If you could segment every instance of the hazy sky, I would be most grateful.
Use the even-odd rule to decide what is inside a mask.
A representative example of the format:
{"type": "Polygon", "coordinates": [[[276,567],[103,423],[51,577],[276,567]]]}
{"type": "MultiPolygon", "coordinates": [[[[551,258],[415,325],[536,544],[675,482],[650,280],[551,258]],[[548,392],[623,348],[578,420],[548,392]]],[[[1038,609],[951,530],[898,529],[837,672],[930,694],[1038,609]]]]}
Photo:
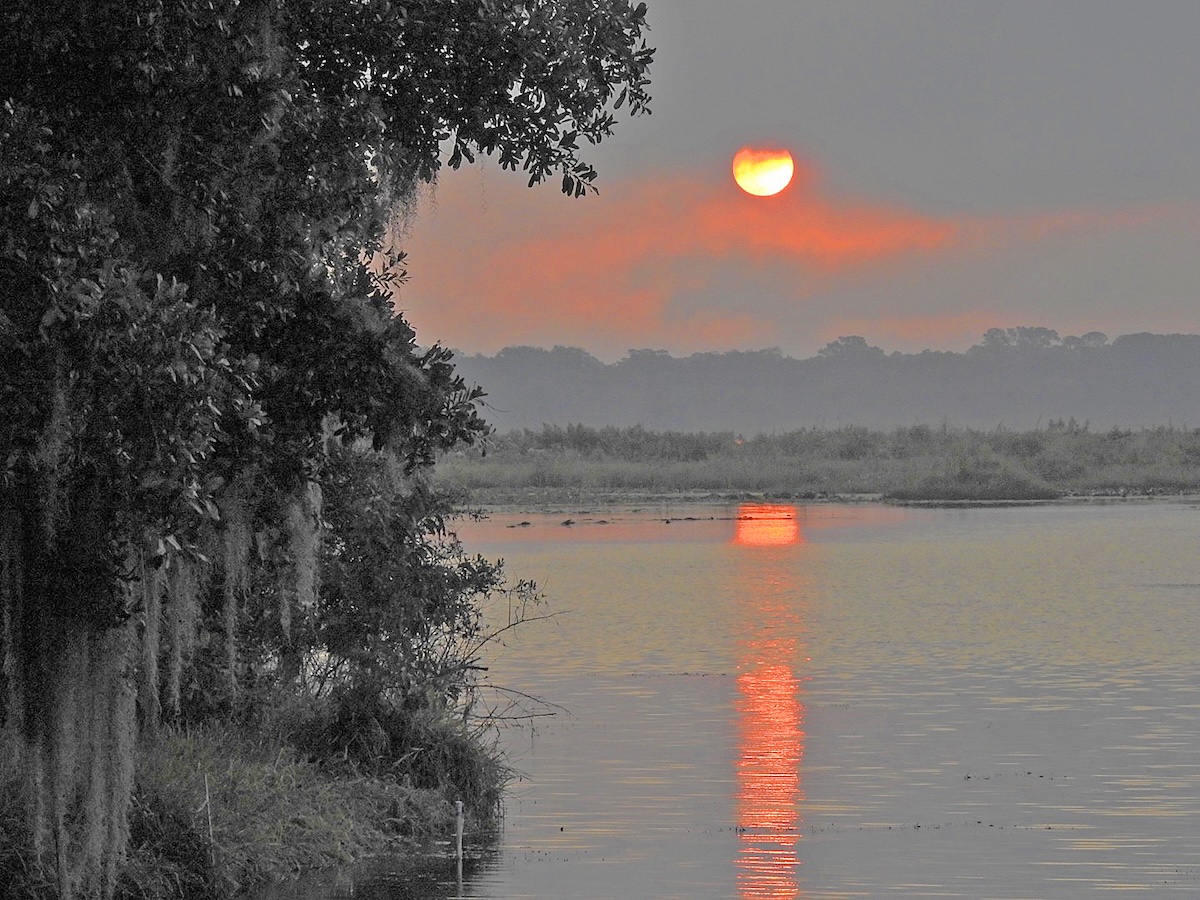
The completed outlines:
{"type": "Polygon", "coordinates": [[[511,344],[575,345],[612,360],[631,348],[668,349],[671,353],[773,347],[804,357],[840,335],[859,335],[888,350],[965,349],[991,327],[1039,325],[1067,333],[1200,332],[1200,3],[1190,0],[1133,3],[1122,0],[649,0],[650,42],[659,49],[652,73],[653,115],[619,122],[616,134],[589,155],[600,171],[599,196],[568,199],[553,185],[536,189],[490,162],[445,174],[423,200],[404,240],[412,276],[397,298],[422,340],[488,354],[511,344]],[[774,198],[748,197],[731,181],[730,161],[739,146],[783,145],[798,159],[797,178],[774,198]]]}

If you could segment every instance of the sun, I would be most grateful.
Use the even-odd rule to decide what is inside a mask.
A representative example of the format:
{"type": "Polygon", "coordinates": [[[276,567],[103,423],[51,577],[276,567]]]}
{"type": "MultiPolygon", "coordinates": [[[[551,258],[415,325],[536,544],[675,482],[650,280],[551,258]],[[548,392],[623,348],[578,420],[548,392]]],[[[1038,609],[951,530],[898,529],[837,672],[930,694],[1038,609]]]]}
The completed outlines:
{"type": "Polygon", "coordinates": [[[733,176],[739,186],[746,192],[755,196],[769,196],[777,194],[789,185],[794,173],[794,162],[789,152],[782,149],[744,147],[735,154],[732,164],[733,176]]]}

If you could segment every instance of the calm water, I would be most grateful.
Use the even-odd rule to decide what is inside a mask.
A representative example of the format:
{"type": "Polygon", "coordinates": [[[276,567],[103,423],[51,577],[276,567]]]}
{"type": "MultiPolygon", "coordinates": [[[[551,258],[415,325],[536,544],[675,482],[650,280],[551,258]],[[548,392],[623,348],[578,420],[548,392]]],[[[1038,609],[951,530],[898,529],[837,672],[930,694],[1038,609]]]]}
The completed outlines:
{"type": "Polygon", "coordinates": [[[417,887],[408,874],[358,884],[358,896],[510,898],[814,898],[857,897],[1070,898],[1122,890],[1138,895],[1200,895],[1200,510],[1186,502],[956,510],[905,510],[876,506],[662,508],[569,514],[498,516],[460,530],[469,550],[506,558],[510,575],[537,579],[557,617],[521,628],[491,662],[495,682],[561,705],[565,711],[504,735],[523,778],[513,785],[500,842],[471,861],[460,890],[450,862],[417,887]]]}

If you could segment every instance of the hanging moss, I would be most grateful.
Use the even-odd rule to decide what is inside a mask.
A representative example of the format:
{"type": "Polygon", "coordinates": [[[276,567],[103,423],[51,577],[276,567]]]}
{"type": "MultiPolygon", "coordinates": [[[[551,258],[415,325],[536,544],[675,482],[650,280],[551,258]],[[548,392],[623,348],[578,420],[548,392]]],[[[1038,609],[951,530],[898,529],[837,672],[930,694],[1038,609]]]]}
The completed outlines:
{"type": "Polygon", "coordinates": [[[42,738],[41,749],[49,760],[48,804],[49,820],[59,880],[59,892],[61,897],[74,897],[77,884],[76,866],[72,864],[72,833],[79,833],[68,814],[76,812],[77,765],[82,751],[86,751],[90,735],[83,729],[80,719],[83,696],[90,686],[85,681],[89,666],[86,655],[89,650],[85,629],[70,621],[60,640],[49,704],[50,730],[42,738]]]}
{"type": "Polygon", "coordinates": [[[161,715],[161,705],[159,685],[159,659],[162,619],[162,596],[166,580],[166,566],[150,564],[144,550],[139,555],[138,574],[141,597],[143,626],[140,658],[138,704],[142,726],[150,733],[157,731],[161,715]]]}
{"type": "Polygon", "coordinates": [[[181,712],[181,697],[184,669],[191,659],[195,645],[196,627],[199,617],[199,585],[194,564],[178,553],[170,563],[166,595],[167,599],[165,613],[169,628],[168,665],[165,690],[164,711],[171,719],[178,719],[181,712]]]}
{"type": "Polygon", "coordinates": [[[22,786],[32,865],[52,873],[59,900],[78,898],[111,898],[116,886],[116,874],[128,836],[128,804],[132,788],[137,726],[134,682],[131,677],[137,646],[136,623],[131,620],[123,626],[98,633],[80,621],[61,617],[55,629],[41,645],[51,678],[36,691],[45,714],[36,719],[34,731],[25,735],[8,732],[10,769],[6,770],[22,786]]]}
{"type": "MultiPolygon", "coordinates": [[[[128,818],[138,726],[138,686],[144,687],[143,717],[154,722],[157,703],[161,599],[169,581],[169,634],[174,712],[178,714],[181,677],[194,648],[198,590],[195,566],[179,555],[170,568],[149,566],[143,553],[131,552],[121,569],[127,576],[113,584],[103,565],[87,570],[105,577],[105,583],[71,582],[81,595],[116,596],[116,606],[129,612],[121,623],[98,629],[95,617],[80,613],[75,598],[61,598],[53,591],[64,582],[46,571],[62,560],[50,555],[43,534],[44,518],[21,519],[17,505],[0,501],[0,670],[3,674],[0,743],[4,775],[11,778],[23,815],[28,854],[23,864],[49,874],[58,900],[112,898],[128,838],[128,818]]],[[[64,520],[62,538],[75,529],[71,520],[64,520]]]]}
{"type": "Polygon", "coordinates": [[[111,898],[117,887],[119,866],[129,839],[129,812],[135,777],[137,730],[135,681],[127,676],[136,650],[132,622],[120,631],[105,636],[109,643],[105,653],[111,657],[105,669],[109,675],[107,706],[108,739],[105,744],[108,773],[107,795],[103,797],[106,811],[106,833],[100,858],[103,865],[101,876],[102,897],[111,898]]]}
{"type": "Polygon", "coordinates": [[[42,501],[39,505],[42,513],[42,530],[49,549],[57,533],[59,520],[63,517],[65,502],[60,485],[61,474],[68,469],[62,463],[70,435],[68,399],[65,387],[65,365],[59,352],[55,360],[51,386],[49,417],[41,429],[34,459],[41,486],[42,501]]]}
{"type": "Polygon", "coordinates": [[[221,503],[221,516],[223,527],[221,534],[223,589],[222,620],[226,677],[230,702],[236,700],[238,689],[237,666],[237,640],[239,600],[249,587],[249,565],[254,534],[252,530],[249,503],[240,490],[231,490],[221,503]]]}
{"type": "Polygon", "coordinates": [[[299,662],[294,652],[291,630],[293,608],[301,614],[307,614],[316,606],[318,587],[319,541],[320,532],[322,496],[320,486],[314,482],[309,482],[288,505],[285,514],[285,526],[288,554],[292,576],[291,591],[279,591],[279,615],[283,644],[282,674],[286,680],[299,674],[299,662]]]}
{"type": "Polygon", "coordinates": [[[94,701],[89,709],[80,709],[77,714],[82,720],[90,745],[86,768],[81,767],[79,777],[86,787],[81,796],[82,812],[85,821],[81,836],[81,851],[79,855],[80,881],[92,887],[89,893],[96,894],[103,882],[102,860],[108,836],[107,819],[111,770],[108,741],[104,741],[107,721],[111,715],[110,698],[112,674],[104,643],[107,636],[89,638],[89,655],[94,661],[93,667],[105,683],[96,686],[94,701]]]}
{"type": "Polygon", "coordinates": [[[19,712],[22,708],[18,666],[17,637],[16,625],[22,614],[22,567],[19,517],[15,510],[5,505],[0,505],[0,755],[0,768],[12,770],[16,764],[16,744],[15,735],[18,725],[19,712]]]}

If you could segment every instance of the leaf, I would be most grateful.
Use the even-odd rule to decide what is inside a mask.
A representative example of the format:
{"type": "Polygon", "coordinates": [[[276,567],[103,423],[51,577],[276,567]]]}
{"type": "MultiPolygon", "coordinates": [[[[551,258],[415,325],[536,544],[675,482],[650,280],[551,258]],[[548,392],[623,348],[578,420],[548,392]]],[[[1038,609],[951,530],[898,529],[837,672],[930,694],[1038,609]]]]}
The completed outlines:
{"type": "Polygon", "coordinates": [[[52,303],[46,310],[41,319],[39,329],[44,335],[47,331],[60,322],[65,321],[67,317],[63,310],[56,304],[52,303]]]}

